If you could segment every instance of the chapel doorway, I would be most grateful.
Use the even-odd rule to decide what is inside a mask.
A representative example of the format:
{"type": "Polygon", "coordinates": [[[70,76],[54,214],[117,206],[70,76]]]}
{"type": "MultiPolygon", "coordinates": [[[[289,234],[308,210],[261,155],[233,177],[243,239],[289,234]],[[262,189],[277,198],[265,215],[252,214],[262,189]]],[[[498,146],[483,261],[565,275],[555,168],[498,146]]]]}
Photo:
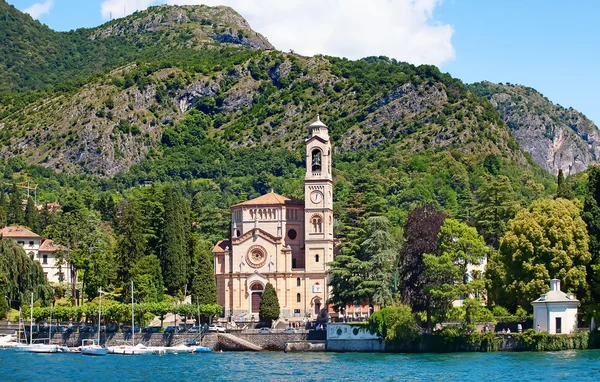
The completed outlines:
{"type": "Polygon", "coordinates": [[[256,283],[251,286],[251,313],[259,313],[261,298],[264,288],[260,283],[256,283]]]}

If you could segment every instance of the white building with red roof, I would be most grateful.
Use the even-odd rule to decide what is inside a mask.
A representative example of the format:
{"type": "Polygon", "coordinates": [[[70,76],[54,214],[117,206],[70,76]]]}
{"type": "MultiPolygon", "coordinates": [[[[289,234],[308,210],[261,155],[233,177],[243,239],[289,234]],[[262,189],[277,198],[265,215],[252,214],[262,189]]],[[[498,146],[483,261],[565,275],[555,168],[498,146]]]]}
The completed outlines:
{"type": "Polygon", "coordinates": [[[30,258],[38,261],[42,266],[44,272],[49,282],[62,282],[70,280],[70,266],[65,261],[61,261],[62,255],[68,250],[64,247],[53,243],[52,240],[42,238],[41,236],[22,226],[8,226],[0,229],[0,236],[12,239],[22,246],[25,252],[30,258]]]}
{"type": "Polygon", "coordinates": [[[213,249],[218,299],[218,303],[224,307],[225,315],[237,321],[258,321],[261,295],[267,283],[271,283],[277,291],[281,312],[280,317],[299,321],[307,317],[315,318],[325,307],[330,294],[327,285],[328,264],[333,261],[334,247],[333,224],[333,210],[332,151],[328,128],[318,119],[309,126],[309,135],[305,142],[306,148],[305,200],[296,200],[271,192],[254,199],[242,202],[231,207],[232,219],[229,239],[218,242],[213,249]]]}

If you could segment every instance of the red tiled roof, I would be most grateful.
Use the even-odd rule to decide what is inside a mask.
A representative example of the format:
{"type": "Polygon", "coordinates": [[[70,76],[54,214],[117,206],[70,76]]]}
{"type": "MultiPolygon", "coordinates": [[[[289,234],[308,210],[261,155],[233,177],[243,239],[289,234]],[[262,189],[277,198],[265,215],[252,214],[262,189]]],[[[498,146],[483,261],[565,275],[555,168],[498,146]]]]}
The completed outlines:
{"type": "Polygon", "coordinates": [[[218,242],[213,249],[213,253],[215,254],[220,253],[225,253],[227,249],[228,250],[231,250],[231,244],[229,240],[222,240],[218,242]]]}
{"type": "Polygon", "coordinates": [[[3,237],[14,238],[41,238],[40,236],[34,233],[28,229],[22,226],[8,226],[0,229],[0,233],[3,237]]]}
{"type": "Polygon", "coordinates": [[[303,201],[291,199],[275,193],[271,192],[262,196],[243,202],[239,203],[233,206],[234,207],[240,206],[259,205],[274,205],[297,204],[303,204],[303,201]]]}
{"type": "Polygon", "coordinates": [[[44,240],[39,249],[40,252],[52,252],[60,250],[67,250],[67,248],[61,245],[54,242],[50,239],[45,239],[47,240],[44,240]]]}

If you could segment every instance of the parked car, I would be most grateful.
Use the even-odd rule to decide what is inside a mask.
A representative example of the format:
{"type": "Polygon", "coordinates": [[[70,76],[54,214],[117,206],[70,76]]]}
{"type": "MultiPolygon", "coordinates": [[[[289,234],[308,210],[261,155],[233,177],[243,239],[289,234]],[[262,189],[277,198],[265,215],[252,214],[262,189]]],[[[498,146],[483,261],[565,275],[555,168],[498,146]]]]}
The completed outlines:
{"type": "Polygon", "coordinates": [[[259,333],[271,333],[271,329],[267,327],[263,327],[259,329],[259,333]]]}
{"type": "Polygon", "coordinates": [[[224,327],[213,324],[208,327],[208,332],[216,332],[225,333],[226,331],[226,329],[224,327]]]}
{"type": "Polygon", "coordinates": [[[290,334],[296,333],[296,330],[293,328],[285,328],[287,329],[283,330],[283,333],[290,334]]]}
{"type": "Polygon", "coordinates": [[[160,329],[160,327],[152,326],[147,326],[142,329],[143,334],[144,333],[158,333],[160,329]]]}
{"type": "Polygon", "coordinates": [[[187,331],[189,333],[200,333],[201,329],[199,326],[194,326],[190,327],[187,331]]]}
{"type": "Polygon", "coordinates": [[[83,326],[79,328],[79,332],[82,333],[94,333],[96,332],[96,328],[92,326],[83,326]]]}
{"type": "MultiPolygon", "coordinates": [[[[131,333],[131,326],[124,325],[126,326],[122,326],[122,329],[123,333],[131,333]]],[[[141,327],[136,326],[134,329],[136,334],[141,332],[141,327]]]]}
{"type": "Polygon", "coordinates": [[[179,327],[175,326],[168,326],[164,329],[164,333],[178,333],[179,331],[179,327]]]}

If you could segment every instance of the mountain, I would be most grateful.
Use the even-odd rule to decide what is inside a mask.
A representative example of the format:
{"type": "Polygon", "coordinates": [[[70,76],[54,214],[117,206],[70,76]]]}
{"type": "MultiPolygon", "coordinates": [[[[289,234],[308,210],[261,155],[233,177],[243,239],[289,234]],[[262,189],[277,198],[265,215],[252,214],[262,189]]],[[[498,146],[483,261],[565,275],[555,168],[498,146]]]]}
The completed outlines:
{"type": "Polygon", "coordinates": [[[537,163],[549,172],[556,175],[561,168],[565,174],[574,174],[585,170],[589,165],[599,163],[600,157],[600,138],[597,126],[583,114],[572,108],[566,108],[554,104],[536,90],[526,86],[505,84],[496,84],[489,82],[480,82],[469,86],[476,94],[487,97],[497,110],[511,130],[522,149],[528,152],[537,163]]]}
{"type": "Polygon", "coordinates": [[[64,33],[54,31],[8,4],[4,0],[0,0],[0,40],[4,42],[0,46],[0,93],[29,90],[48,89],[60,83],[82,83],[92,74],[143,59],[157,59],[168,57],[173,51],[210,49],[225,44],[244,46],[256,49],[272,49],[270,43],[261,35],[253,31],[245,20],[230,7],[185,6],[177,7],[152,7],[144,11],[137,12],[127,18],[117,19],[96,28],[88,29],[83,28],[64,33]]]}
{"type": "MultiPolygon", "coordinates": [[[[125,190],[147,180],[179,183],[183,187],[202,187],[202,196],[225,212],[230,204],[274,189],[279,193],[298,198],[303,194],[304,142],[308,125],[319,113],[333,138],[337,212],[347,227],[357,226],[359,219],[370,214],[385,214],[398,225],[413,205],[436,203],[447,213],[469,222],[480,188],[496,177],[506,177],[517,200],[524,205],[555,188],[554,180],[521,148],[492,104],[456,79],[429,65],[415,66],[384,57],[370,57],[357,61],[319,55],[310,57],[276,51],[233,10],[223,7],[184,7],[160,6],[93,28],[58,34],[17,12],[32,34],[62,36],[73,53],[84,47],[93,59],[62,60],[34,46],[22,47],[24,58],[29,50],[40,59],[31,65],[16,65],[4,69],[8,73],[0,109],[0,171],[6,183],[26,171],[45,193],[42,199],[55,201],[58,185],[80,189],[125,190]],[[29,83],[18,82],[29,73],[29,83]],[[69,39],[72,34],[80,35],[80,40],[69,39]]],[[[23,46],[16,34],[10,31],[9,47],[23,46]]],[[[2,63],[8,52],[0,55],[2,63]]]]}

